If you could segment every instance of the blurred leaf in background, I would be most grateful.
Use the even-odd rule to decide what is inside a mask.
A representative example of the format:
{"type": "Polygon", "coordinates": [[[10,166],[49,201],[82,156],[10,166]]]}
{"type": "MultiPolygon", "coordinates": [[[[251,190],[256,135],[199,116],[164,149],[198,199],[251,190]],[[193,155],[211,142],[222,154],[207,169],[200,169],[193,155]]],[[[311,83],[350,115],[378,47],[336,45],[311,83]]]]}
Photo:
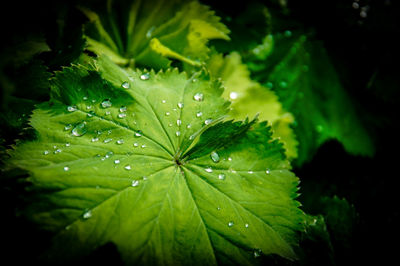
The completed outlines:
{"type": "Polygon", "coordinates": [[[229,30],[222,24],[220,20],[208,6],[203,5],[196,1],[185,1],[176,0],[172,1],[125,1],[117,2],[111,1],[103,2],[103,6],[80,7],[81,11],[89,18],[90,22],[84,27],[88,50],[100,55],[105,54],[114,62],[122,66],[142,66],[157,69],[165,68],[171,65],[173,59],[194,66],[200,66],[208,56],[207,42],[211,39],[222,39],[229,40],[228,34],[229,30]]]}

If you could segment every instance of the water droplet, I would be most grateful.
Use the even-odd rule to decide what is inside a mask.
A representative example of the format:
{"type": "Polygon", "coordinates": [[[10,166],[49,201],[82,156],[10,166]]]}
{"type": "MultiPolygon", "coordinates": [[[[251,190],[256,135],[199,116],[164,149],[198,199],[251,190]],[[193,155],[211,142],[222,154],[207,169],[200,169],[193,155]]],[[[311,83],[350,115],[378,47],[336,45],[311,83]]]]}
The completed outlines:
{"type": "Polygon", "coordinates": [[[121,160],[118,159],[114,160],[115,165],[116,164],[119,164],[121,162],[119,161],[121,160]]]}
{"type": "Polygon", "coordinates": [[[230,157],[228,157],[228,161],[232,161],[232,158],[230,157]]]}
{"type": "Polygon", "coordinates": [[[228,221],[228,226],[231,227],[235,224],[233,223],[235,222],[231,221],[229,223],[228,221]]]}
{"type": "Polygon", "coordinates": [[[87,131],[86,126],[86,122],[84,121],[80,123],[75,126],[72,130],[72,135],[79,137],[84,135],[87,131]]]}
{"type": "Polygon", "coordinates": [[[205,171],[209,173],[213,172],[212,168],[210,167],[208,167],[204,169],[205,171]]]}
{"type": "Polygon", "coordinates": [[[178,108],[182,109],[184,107],[184,103],[180,102],[177,104],[178,108]]]}
{"type": "Polygon", "coordinates": [[[142,143],[141,148],[145,148],[146,146],[147,145],[143,144],[142,143]]]}
{"type": "Polygon", "coordinates": [[[145,73],[141,75],[140,78],[142,80],[148,80],[150,78],[150,74],[149,73],[145,73]]]}
{"type": "Polygon", "coordinates": [[[122,139],[120,139],[115,142],[119,145],[122,145],[124,142],[124,140],[122,139]]]}
{"type": "Polygon", "coordinates": [[[175,133],[178,138],[181,134],[181,132],[180,131],[176,131],[176,133],[175,133]]]}
{"type": "Polygon", "coordinates": [[[139,144],[135,142],[133,145],[134,147],[138,147],[139,145],[139,144]]]}
{"type": "Polygon", "coordinates": [[[119,108],[119,112],[123,113],[127,111],[127,107],[126,106],[122,106],[119,108]]]}
{"type": "Polygon", "coordinates": [[[47,151],[46,149],[43,153],[44,155],[48,155],[49,153],[48,149],[47,151]]]}
{"type": "Polygon", "coordinates": [[[105,154],[105,158],[111,158],[109,157],[113,156],[114,153],[111,151],[110,151],[105,154]]]}
{"type": "Polygon", "coordinates": [[[129,89],[130,87],[130,86],[129,82],[126,81],[122,83],[121,86],[126,89],[129,89]]]}
{"type": "Polygon", "coordinates": [[[70,147],[70,143],[66,143],[65,145],[66,147],[70,147]]]}
{"type": "Polygon", "coordinates": [[[189,140],[193,140],[195,137],[196,136],[192,135],[189,137],[189,140]]]}
{"type": "Polygon", "coordinates": [[[191,129],[191,124],[189,124],[185,127],[189,129],[190,127],[191,129]]]}
{"type": "Polygon", "coordinates": [[[127,116],[126,113],[120,113],[119,115],[118,113],[118,118],[125,118],[127,116]]]}
{"type": "Polygon", "coordinates": [[[182,122],[179,118],[176,122],[177,126],[179,126],[183,123],[182,122]]]}
{"type": "Polygon", "coordinates": [[[214,152],[211,152],[210,156],[212,160],[214,163],[218,163],[220,161],[220,157],[217,152],[213,151],[214,152]]]}
{"type": "Polygon", "coordinates": [[[65,171],[69,171],[69,167],[68,166],[64,166],[66,167],[63,167],[64,172],[65,171]]]}
{"type": "Polygon", "coordinates": [[[112,106],[112,102],[108,99],[106,99],[102,101],[101,104],[102,108],[108,108],[112,106]]]}
{"type": "Polygon", "coordinates": [[[85,219],[88,219],[92,217],[92,212],[89,210],[88,210],[84,212],[82,216],[84,220],[85,219]]]}
{"type": "Polygon", "coordinates": [[[91,140],[91,142],[96,142],[100,139],[97,137],[93,137],[91,140]]]}
{"type": "Polygon", "coordinates": [[[266,174],[270,174],[270,169],[266,169],[266,174]]]}
{"type": "Polygon", "coordinates": [[[166,103],[166,100],[164,100],[160,101],[164,104],[166,103]]]}
{"type": "Polygon", "coordinates": [[[87,115],[87,117],[91,118],[92,117],[96,114],[95,113],[94,111],[89,111],[87,115]]]}
{"type": "Polygon", "coordinates": [[[77,110],[77,107],[75,106],[68,106],[67,109],[69,112],[73,112],[77,110]]]}
{"type": "Polygon", "coordinates": [[[102,142],[107,143],[108,143],[112,141],[112,138],[107,138],[102,142]]]}
{"type": "Polygon", "coordinates": [[[218,179],[221,180],[225,180],[225,174],[222,173],[218,175],[218,179]]]}
{"type": "Polygon", "coordinates": [[[150,27],[148,31],[146,33],[146,38],[149,39],[152,37],[152,34],[156,27],[155,26],[151,26],[153,27],[150,27]]]}
{"type": "Polygon", "coordinates": [[[248,174],[253,174],[254,173],[251,169],[250,171],[249,169],[248,174]]]}
{"type": "Polygon", "coordinates": [[[262,251],[259,249],[257,249],[253,251],[253,254],[254,258],[257,258],[261,256],[262,251]]]}
{"type": "Polygon", "coordinates": [[[192,81],[194,83],[196,83],[198,80],[199,79],[193,78],[192,81]]]}
{"type": "Polygon", "coordinates": [[[231,92],[229,95],[230,99],[234,100],[238,98],[238,93],[236,92],[231,92]]]}
{"type": "Polygon", "coordinates": [[[214,120],[210,119],[206,119],[204,122],[205,125],[208,125],[214,120]]]}
{"type": "Polygon", "coordinates": [[[127,165],[123,168],[129,171],[130,169],[131,171],[131,166],[129,165],[127,165]]]}
{"type": "Polygon", "coordinates": [[[61,149],[57,149],[52,153],[57,154],[62,152],[62,150],[61,149]]]}
{"type": "Polygon", "coordinates": [[[87,101],[88,99],[87,95],[86,97],[85,95],[82,99],[84,100],[82,101],[87,101]]]}
{"type": "Polygon", "coordinates": [[[134,135],[136,137],[141,137],[143,135],[142,131],[139,130],[135,132],[134,135]]]}
{"type": "Polygon", "coordinates": [[[105,114],[106,115],[110,115],[112,113],[110,111],[106,111],[105,114]]]}
{"type": "Polygon", "coordinates": [[[165,115],[165,116],[169,116],[170,114],[170,112],[166,112],[165,115]]]}
{"type": "Polygon", "coordinates": [[[137,187],[139,184],[139,180],[133,180],[131,186],[133,187],[137,187]]]}
{"type": "Polygon", "coordinates": [[[200,111],[196,113],[196,117],[200,117],[204,114],[200,111]]]}
{"type": "Polygon", "coordinates": [[[194,100],[199,101],[199,102],[204,100],[204,97],[203,93],[196,93],[193,97],[194,100]]]}
{"type": "Polygon", "coordinates": [[[91,102],[94,103],[96,102],[96,99],[92,99],[91,102]]]}
{"type": "Polygon", "coordinates": [[[148,177],[146,176],[144,176],[142,177],[144,181],[148,180],[148,177]]]}
{"type": "Polygon", "coordinates": [[[221,207],[217,207],[218,212],[220,209],[221,211],[221,207]]]}
{"type": "Polygon", "coordinates": [[[72,124],[67,124],[64,128],[65,131],[67,131],[71,129],[72,128],[72,124]]]}
{"type": "Polygon", "coordinates": [[[245,225],[245,228],[249,228],[249,224],[247,222],[245,225]]]}
{"type": "Polygon", "coordinates": [[[86,107],[87,111],[88,110],[92,109],[92,107],[93,106],[89,105],[87,106],[86,107]]]}

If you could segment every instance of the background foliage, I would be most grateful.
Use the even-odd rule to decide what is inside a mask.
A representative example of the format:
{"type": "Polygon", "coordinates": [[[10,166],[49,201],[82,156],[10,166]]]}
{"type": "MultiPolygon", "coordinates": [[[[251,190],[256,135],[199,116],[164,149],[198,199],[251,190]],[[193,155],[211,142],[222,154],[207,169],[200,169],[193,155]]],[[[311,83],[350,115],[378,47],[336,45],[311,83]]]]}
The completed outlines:
{"type": "MultiPolygon", "coordinates": [[[[376,150],[373,154],[368,147],[364,147],[371,158],[349,153],[353,140],[347,144],[334,139],[316,144],[298,138],[300,151],[306,154],[296,162],[294,171],[302,181],[299,201],[303,203],[303,210],[312,215],[307,222],[308,229],[300,244],[300,259],[294,265],[321,265],[370,262],[374,260],[384,265],[394,256],[396,247],[388,243],[388,236],[394,239],[398,236],[398,209],[396,205],[397,184],[395,174],[397,158],[391,154],[399,148],[396,108],[399,102],[398,80],[396,66],[400,60],[395,38],[399,32],[397,16],[399,10],[395,1],[276,1],[244,1],[233,5],[228,1],[204,1],[222,18],[222,22],[231,30],[231,43],[211,42],[217,51],[227,54],[234,50],[240,52],[243,61],[251,72],[252,78],[267,88],[268,81],[262,73],[275,73],[267,59],[280,61],[293,44],[283,41],[279,47],[279,38],[298,40],[298,36],[305,34],[309,40],[318,40],[318,47],[324,47],[331,64],[326,71],[336,72],[335,82],[339,82],[351,101],[351,110],[357,117],[354,121],[363,125],[365,131],[371,135],[376,150]],[[270,55],[271,50],[269,34],[275,36],[273,45],[284,52],[270,55]],[[301,146],[310,146],[309,152],[301,146]],[[256,47],[262,52],[254,53],[256,47]]],[[[14,3],[2,11],[1,22],[4,39],[1,43],[0,84],[2,89],[1,100],[1,152],[13,145],[15,140],[30,138],[31,133],[25,122],[33,105],[48,100],[48,74],[78,59],[84,47],[83,24],[88,20],[75,6],[82,3],[78,1],[61,1],[56,3],[43,1],[14,3]]],[[[25,221],[18,213],[25,202],[22,197],[23,184],[14,181],[13,176],[25,173],[3,172],[1,182],[2,225],[1,230],[6,248],[2,250],[4,262],[10,259],[16,262],[32,261],[48,242],[48,236],[25,221]]],[[[120,261],[119,255],[113,245],[105,245],[81,262],[120,261]]],[[[312,125],[306,133],[318,134],[320,122],[310,119],[312,125]]],[[[290,263],[279,258],[262,258],[279,265],[290,263]]],[[[297,121],[298,125],[309,118],[306,113],[297,121]]],[[[333,114],[338,115],[342,110],[336,105],[333,114]]],[[[296,115],[283,100],[283,106],[296,115]]],[[[360,145],[371,146],[365,141],[361,141],[360,145]]],[[[277,96],[283,96],[276,90],[277,96]]],[[[324,64],[317,66],[324,69],[324,64]]]]}

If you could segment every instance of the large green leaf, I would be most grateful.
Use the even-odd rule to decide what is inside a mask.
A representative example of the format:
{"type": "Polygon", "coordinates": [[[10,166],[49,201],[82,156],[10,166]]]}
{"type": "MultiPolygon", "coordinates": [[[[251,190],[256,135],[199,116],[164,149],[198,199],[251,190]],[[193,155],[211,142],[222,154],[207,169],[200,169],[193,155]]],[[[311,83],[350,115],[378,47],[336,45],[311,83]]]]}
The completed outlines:
{"type": "Polygon", "coordinates": [[[268,87],[272,88],[278,96],[283,106],[295,116],[296,122],[295,132],[299,141],[299,155],[297,163],[302,163],[309,160],[319,146],[329,139],[336,139],[341,142],[346,150],[353,154],[371,156],[374,152],[374,146],[369,135],[357,114],[355,106],[342,86],[338,76],[322,44],[297,33],[291,33],[286,36],[279,34],[275,39],[275,46],[271,55],[265,61],[251,62],[249,67],[256,72],[254,77],[268,87]]]}
{"type": "Polygon", "coordinates": [[[119,65],[128,66],[140,65],[159,69],[168,67],[171,63],[171,59],[175,59],[193,66],[199,66],[207,57],[209,50],[206,44],[209,39],[230,39],[227,35],[229,31],[219,20],[209,8],[195,1],[183,1],[177,0],[171,1],[157,0],[155,1],[123,1],[119,3],[107,2],[107,10],[98,9],[97,13],[89,9],[81,7],[81,9],[91,21],[85,28],[86,37],[88,45],[87,49],[97,54],[105,54],[119,65]]]}
{"type": "Polygon", "coordinates": [[[290,171],[281,143],[271,140],[270,128],[265,124],[247,120],[243,122],[222,121],[230,104],[221,97],[223,91],[218,82],[210,82],[205,74],[197,73],[190,78],[174,69],[157,73],[124,70],[106,60],[102,60],[94,64],[96,71],[77,65],[55,74],[52,101],[38,105],[29,122],[37,132],[37,140],[19,144],[11,153],[11,163],[30,172],[31,193],[37,196],[27,210],[27,215],[46,229],[54,232],[55,237],[46,258],[53,261],[66,261],[80,257],[109,242],[115,244],[125,262],[138,264],[163,265],[200,264],[213,265],[220,263],[255,264],[260,254],[277,254],[289,259],[297,258],[291,247],[296,244],[296,232],[302,228],[303,214],[296,199],[298,179],[290,171]]]}
{"type": "Polygon", "coordinates": [[[259,115],[260,120],[267,120],[270,124],[273,130],[273,138],[281,140],[284,145],[287,156],[292,159],[297,157],[297,141],[291,126],[294,121],[293,115],[289,112],[285,111],[274,92],[268,88],[264,87],[255,81],[251,80],[249,71],[246,66],[242,62],[240,54],[234,52],[224,57],[220,54],[216,54],[212,55],[207,65],[210,71],[214,77],[218,77],[223,80],[225,89],[223,95],[224,98],[232,101],[229,115],[235,119],[242,120],[249,116],[259,115]]]}

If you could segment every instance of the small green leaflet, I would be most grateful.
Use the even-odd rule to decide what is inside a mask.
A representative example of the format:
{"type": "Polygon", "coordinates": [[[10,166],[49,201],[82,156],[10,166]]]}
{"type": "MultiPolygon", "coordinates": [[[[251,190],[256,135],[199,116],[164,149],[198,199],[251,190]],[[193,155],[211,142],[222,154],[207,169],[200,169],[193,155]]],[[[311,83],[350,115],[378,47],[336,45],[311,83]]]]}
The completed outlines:
{"type": "Polygon", "coordinates": [[[209,50],[206,43],[211,39],[222,39],[229,40],[228,34],[229,30],[221,23],[219,18],[207,7],[195,1],[163,1],[125,1],[117,3],[108,2],[106,10],[93,11],[87,8],[81,7],[82,12],[88,17],[91,22],[85,26],[85,33],[88,45],[87,49],[99,55],[105,54],[114,62],[122,66],[135,66],[139,65],[159,69],[166,69],[171,63],[171,59],[175,59],[192,66],[201,66],[202,62],[207,58],[209,50]]]}
{"type": "Polygon", "coordinates": [[[175,69],[157,73],[125,70],[102,58],[89,69],[79,65],[65,68],[54,77],[52,100],[37,107],[29,121],[37,133],[37,139],[19,144],[11,153],[10,163],[28,171],[30,175],[31,189],[40,195],[40,200],[33,201],[27,211],[31,218],[44,228],[54,232],[55,237],[46,258],[55,261],[64,261],[80,257],[109,242],[114,243],[126,263],[144,265],[218,264],[231,263],[253,265],[261,254],[276,254],[289,259],[297,258],[291,247],[297,244],[296,235],[302,228],[304,216],[296,200],[299,180],[291,171],[281,144],[271,140],[270,128],[265,124],[247,120],[243,122],[222,121],[230,105],[220,96],[223,92],[220,83],[210,81],[204,74],[196,73],[189,78],[175,69]]]}

